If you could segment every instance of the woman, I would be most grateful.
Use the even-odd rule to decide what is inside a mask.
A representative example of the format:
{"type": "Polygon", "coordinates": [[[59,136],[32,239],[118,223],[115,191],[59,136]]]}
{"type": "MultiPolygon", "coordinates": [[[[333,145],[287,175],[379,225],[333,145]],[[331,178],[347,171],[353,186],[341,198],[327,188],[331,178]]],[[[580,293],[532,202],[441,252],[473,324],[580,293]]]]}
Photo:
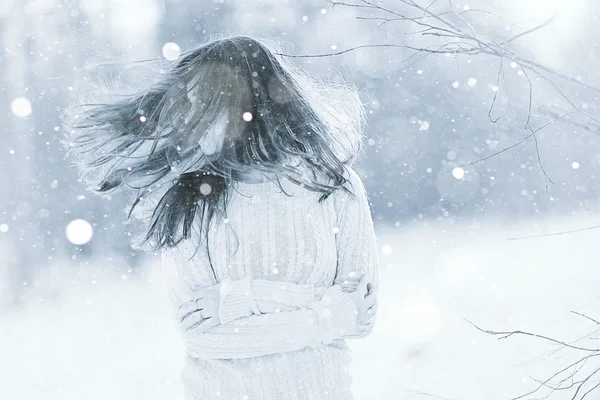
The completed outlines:
{"type": "Polygon", "coordinates": [[[187,353],[186,365],[182,375],[187,399],[290,399],[352,399],[349,369],[350,355],[344,339],[365,337],[372,330],[376,308],[375,289],[378,279],[376,241],[365,188],[352,166],[362,147],[363,108],[354,89],[341,85],[325,85],[285,63],[263,42],[244,35],[208,41],[161,70],[160,75],[136,94],[110,103],[97,103],[76,107],[69,121],[70,151],[79,156],[82,174],[102,195],[120,189],[131,189],[137,193],[129,214],[145,222],[145,233],[136,243],[139,248],[161,250],[168,287],[187,353]]]}

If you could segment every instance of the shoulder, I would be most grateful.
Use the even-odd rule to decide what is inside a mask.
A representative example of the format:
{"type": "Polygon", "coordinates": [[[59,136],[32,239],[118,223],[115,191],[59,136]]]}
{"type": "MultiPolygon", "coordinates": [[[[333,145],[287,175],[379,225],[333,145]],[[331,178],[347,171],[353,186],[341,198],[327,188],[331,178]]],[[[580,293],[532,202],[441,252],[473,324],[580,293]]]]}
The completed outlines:
{"type": "Polygon", "coordinates": [[[362,179],[353,167],[347,167],[344,176],[347,180],[343,186],[350,190],[355,196],[362,196],[366,194],[365,191],[366,190],[362,179]]]}
{"type": "Polygon", "coordinates": [[[347,171],[347,178],[353,187],[355,186],[364,187],[363,181],[354,168],[348,166],[347,171]]]}
{"type": "Polygon", "coordinates": [[[344,176],[346,178],[346,182],[334,192],[333,196],[336,209],[339,210],[347,206],[352,203],[357,204],[361,204],[365,202],[367,196],[364,184],[361,178],[355,170],[351,167],[347,167],[344,176]]]}

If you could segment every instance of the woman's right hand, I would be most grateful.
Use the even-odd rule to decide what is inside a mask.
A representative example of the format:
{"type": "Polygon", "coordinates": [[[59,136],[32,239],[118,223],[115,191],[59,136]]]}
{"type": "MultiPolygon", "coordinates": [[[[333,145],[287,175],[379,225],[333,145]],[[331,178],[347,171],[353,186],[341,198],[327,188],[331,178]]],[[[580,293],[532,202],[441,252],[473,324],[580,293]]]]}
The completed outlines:
{"type": "Polygon", "coordinates": [[[375,286],[367,281],[366,275],[363,275],[355,291],[353,292],[345,292],[351,298],[355,305],[357,312],[357,323],[362,324],[370,323],[376,312],[377,307],[376,294],[376,290],[375,286]]]}

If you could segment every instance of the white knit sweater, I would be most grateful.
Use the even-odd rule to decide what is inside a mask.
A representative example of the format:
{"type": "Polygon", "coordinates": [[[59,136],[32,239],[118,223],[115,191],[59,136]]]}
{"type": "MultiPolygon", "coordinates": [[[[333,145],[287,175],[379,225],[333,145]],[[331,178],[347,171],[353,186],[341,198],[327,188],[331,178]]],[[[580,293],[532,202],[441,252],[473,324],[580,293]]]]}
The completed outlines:
{"type": "Polygon", "coordinates": [[[197,252],[197,237],[184,241],[174,248],[163,251],[163,266],[175,312],[192,291],[221,282],[221,325],[201,333],[192,329],[182,334],[187,353],[186,364],[182,376],[187,399],[268,400],[352,400],[349,368],[350,354],[344,339],[367,336],[371,329],[356,323],[356,311],[352,300],[344,292],[353,292],[363,272],[373,284],[378,282],[378,258],[373,223],[363,183],[351,168],[348,188],[356,194],[356,201],[341,189],[322,202],[317,202],[321,194],[303,189],[285,179],[280,179],[285,193],[274,182],[252,183],[237,182],[230,198],[226,223],[213,226],[209,234],[210,259],[213,269],[203,245],[197,252]]]}

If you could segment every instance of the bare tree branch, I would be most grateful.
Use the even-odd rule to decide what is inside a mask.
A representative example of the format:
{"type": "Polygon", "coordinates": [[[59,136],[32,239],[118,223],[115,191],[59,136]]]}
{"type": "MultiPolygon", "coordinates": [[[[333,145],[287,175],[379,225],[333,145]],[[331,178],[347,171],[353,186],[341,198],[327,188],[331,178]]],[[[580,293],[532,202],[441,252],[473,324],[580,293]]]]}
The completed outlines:
{"type": "Polygon", "coordinates": [[[600,353],[600,348],[589,348],[577,346],[566,342],[551,338],[547,336],[519,330],[509,331],[499,331],[485,330],[479,327],[469,320],[465,319],[466,323],[467,322],[480,331],[494,336],[498,336],[498,340],[503,340],[515,335],[519,336],[527,336],[546,340],[552,343],[557,344],[561,346],[570,348],[576,350],[578,350],[595,353],[600,353]]]}
{"type": "MultiPolygon", "coordinates": [[[[596,373],[600,372],[600,368],[595,369],[590,375],[587,376],[577,388],[577,389],[571,399],[574,400],[576,399],[578,394],[585,383],[591,379],[596,373]]],[[[596,388],[594,387],[584,394],[581,399],[582,399],[587,396],[588,393],[592,391],[592,390],[596,388]]]]}
{"type": "MultiPolygon", "coordinates": [[[[600,353],[593,353],[587,355],[576,361],[568,365],[562,369],[552,375],[544,381],[538,382],[539,386],[529,392],[523,394],[516,397],[511,398],[510,400],[518,400],[536,393],[543,387],[547,385],[554,379],[559,376],[566,371],[572,368],[576,367],[581,363],[585,363],[589,359],[600,356],[600,353]]],[[[569,377],[573,377],[572,373],[569,377]]]]}
{"type": "MultiPolygon", "coordinates": [[[[530,133],[512,145],[476,160],[459,165],[455,168],[475,165],[521,145],[529,138],[533,138],[538,165],[543,175],[546,193],[549,197],[549,185],[554,183],[543,164],[537,132],[558,120],[575,115],[585,120],[580,122],[572,118],[566,120],[587,131],[600,134],[600,118],[580,106],[569,93],[585,89],[593,92],[596,97],[600,91],[600,87],[587,82],[583,78],[571,76],[543,64],[524,54],[516,42],[525,37],[541,30],[550,25],[556,19],[556,14],[547,20],[525,29],[506,21],[499,16],[487,10],[471,9],[459,11],[452,0],[441,1],[437,0],[419,2],[415,0],[397,0],[394,4],[365,0],[357,0],[353,3],[348,1],[326,0],[334,10],[336,6],[352,8],[362,11],[368,10],[369,15],[356,17],[357,19],[378,21],[380,27],[393,23],[417,26],[418,30],[404,35],[407,39],[404,43],[386,44],[365,44],[334,52],[310,55],[278,54],[285,57],[306,58],[335,56],[366,48],[389,47],[401,48],[413,53],[403,60],[401,64],[417,62],[425,56],[436,55],[472,56],[485,55],[499,58],[500,62],[496,79],[496,89],[488,111],[488,117],[491,123],[496,123],[501,116],[492,117],[497,101],[501,78],[503,80],[508,99],[508,87],[503,65],[506,60],[519,66],[521,74],[525,77],[529,92],[525,127],[530,133]],[[557,94],[569,104],[570,110],[559,117],[557,112],[550,110],[548,114],[557,118],[539,128],[534,130],[532,126],[534,95],[533,80],[548,83],[557,94]],[[501,35],[505,37],[494,37],[489,30],[482,32],[469,17],[472,13],[483,13],[494,17],[522,32],[501,35]],[[438,44],[419,45],[409,42],[416,35],[430,37],[432,42],[439,41],[438,44]]],[[[570,231],[508,239],[513,240],[545,236],[552,236],[597,229],[600,225],[570,231]]],[[[508,109],[513,113],[509,100],[508,109]]],[[[446,172],[451,173],[454,168],[446,172]]],[[[429,177],[416,178],[425,179],[429,177]]]]}
{"type": "MultiPolygon", "coordinates": [[[[360,45],[336,52],[307,55],[296,55],[281,53],[274,53],[279,55],[291,58],[318,58],[334,56],[343,54],[354,51],[358,49],[365,48],[392,47],[393,48],[404,48],[421,52],[440,54],[453,54],[457,53],[456,49],[438,50],[432,49],[428,47],[416,47],[408,45],[396,44],[372,44],[370,45],[360,45]]],[[[478,49],[473,48],[469,49],[463,49],[462,54],[469,54],[473,55],[482,53],[478,49]]]]}
{"type": "MultiPolygon", "coordinates": [[[[393,44],[368,44],[356,46],[343,50],[321,54],[305,55],[279,54],[286,57],[299,58],[309,58],[335,56],[365,48],[390,47],[403,48],[418,53],[467,55],[472,56],[485,54],[514,62],[518,64],[527,78],[530,89],[530,95],[526,126],[528,128],[532,116],[533,90],[528,72],[535,74],[545,80],[576,110],[588,118],[600,124],[600,118],[595,117],[578,106],[574,102],[558,84],[557,80],[600,93],[600,88],[585,82],[581,79],[562,73],[522,55],[510,45],[519,39],[538,31],[551,24],[555,16],[538,25],[503,39],[483,39],[476,28],[466,16],[470,13],[485,13],[505,22],[501,17],[485,10],[471,9],[458,12],[452,0],[447,0],[448,9],[440,9],[441,1],[433,0],[426,5],[421,5],[415,0],[398,0],[397,3],[405,8],[393,9],[368,0],[358,0],[354,3],[332,0],[326,0],[334,8],[340,6],[380,13],[382,15],[357,16],[358,19],[383,21],[380,26],[391,22],[402,23],[411,23],[421,27],[421,31],[413,32],[425,36],[437,37],[444,40],[444,44],[423,46],[397,43],[393,44]]],[[[551,181],[544,170],[545,182],[551,181]]],[[[491,118],[491,111],[488,113],[492,122],[499,120],[491,118]]],[[[497,96],[495,92],[492,108],[497,96]]],[[[510,25],[516,28],[516,23],[510,25]]]]}
{"type": "Polygon", "coordinates": [[[577,346],[571,343],[555,339],[548,336],[533,333],[519,330],[509,331],[495,331],[483,329],[466,319],[466,321],[480,331],[492,336],[496,336],[500,340],[509,338],[517,335],[535,338],[545,340],[558,345],[564,349],[586,353],[582,356],[578,357],[576,361],[570,363],[544,380],[540,380],[532,378],[538,385],[528,392],[512,398],[509,400],[519,400],[530,396],[536,394],[545,388],[550,390],[542,399],[548,398],[554,393],[558,391],[565,392],[574,391],[570,400],[584,400],[588,395],[596,390],[600,385],[599,383],[586,390],[586,387],[600,371],[600,366],[590,372],[584,372],[584,368],[589,360],[600,356],[600,349],[577,346]]]}

